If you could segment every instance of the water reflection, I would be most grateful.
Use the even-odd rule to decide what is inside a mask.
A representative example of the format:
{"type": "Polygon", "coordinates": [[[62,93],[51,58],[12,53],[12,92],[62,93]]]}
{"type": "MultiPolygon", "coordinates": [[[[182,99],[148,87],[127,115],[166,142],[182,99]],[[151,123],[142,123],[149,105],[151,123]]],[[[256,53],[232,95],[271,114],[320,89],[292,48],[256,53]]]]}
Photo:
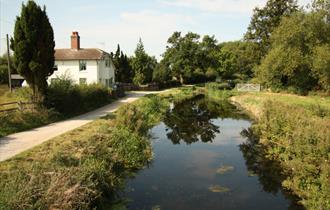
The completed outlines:
{"type": "Polygon", "coordinates": [[[297,209],[290,197],[281,188],[281,175],[275,163],[266,160],[259,148],[258,142],[248,130],[241,131],[251,126],[251,121],[232,105],[225,101],[217,102],[203,96],[198,96],[192,100],[188,100],[183,103],[174,104],[164,117],[163,122],[153,128],[150,132],[154,139],[153,144],[154,159],[152,165],[148,168],[139,172],[137,176],[128,181],[124,195],[131,201],[125,204],[128,209],[173,209],[188,210],[211,209],[236,210],[243,209],[249,210],[262,209],[274,210],[283,209],[297,209]]]}
{"type": "Polygon", "coordinates": [[[234,106],[227,102],[219,103],[213,100],[208,99],[204,95],[200,95],[195,98],[178,104],[174,104],[170,110],[165,114],[164,122],[168,129],[167,136],[174,144],[180,144],[181,141],[183,141],[187,144],[191,144],[196,142],[201,141],[205,143],[212,142],[215,137],[217,133],[221,133],[219,127],[215,125],[212,121],[212,119],[220,118],[224,119],[229,117],[234,119],[237,118],[242,118],[243,115],[237,111],[237,110],[234,106]]]}
{"type": "Polygon", "coordinates": [[[283,171],[279,162],[274,160],[270,160],[266,158],[265,149],[262,144],[259,143],[259,139],[253,133],[252,129],[244,129],[241,133],[242,136],[247,138],[247,141],[239,146],[245,160],[246,164],[249,174],[257,176],[259,182],[262,186],[264,191],[275,195],[280,192],[283,193],[286,198],[291,201],[288,210],[303,210],[304,208],[296,204],[297,202],[297,198],[288,192],[283,189],[281,185],[285,178],[281,172],[283,171]]]}

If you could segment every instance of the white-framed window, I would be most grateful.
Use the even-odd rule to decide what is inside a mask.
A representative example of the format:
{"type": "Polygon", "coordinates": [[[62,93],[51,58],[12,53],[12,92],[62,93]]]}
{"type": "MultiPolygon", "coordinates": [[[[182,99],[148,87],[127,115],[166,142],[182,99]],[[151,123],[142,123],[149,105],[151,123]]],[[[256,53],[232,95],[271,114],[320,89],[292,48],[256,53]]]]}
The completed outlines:
{"type": "Polygon", "coordinates": [[[80,71],[84,71],[87,70],[87,64],[86,60],[79,60],[79,69],[80,71]]]}
{"type": "Polygon", "coordinates": [[[87,84],[87,78],[79,78],[79,83],[80,85],[84,85],[87,84]]]}

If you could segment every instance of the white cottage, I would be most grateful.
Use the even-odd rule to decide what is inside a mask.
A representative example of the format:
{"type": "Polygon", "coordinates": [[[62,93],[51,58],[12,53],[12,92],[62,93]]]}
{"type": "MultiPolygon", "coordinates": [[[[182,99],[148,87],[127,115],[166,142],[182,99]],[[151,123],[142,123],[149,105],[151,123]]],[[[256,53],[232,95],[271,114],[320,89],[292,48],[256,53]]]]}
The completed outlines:
{"type": "Polygon", "coordinates": [[[109,87],[115,82],[115,67],[109,53],[95,48],[80,48],[80,37],[78,32],[73,32],[71,38],[71,49],[55,49],[55,70],[53,74],[48,78],[48,82],[50,83],[55,80],[62,75],[67,75],[77,83],[82,84],[89,84],[96,83],[103,84],[109,87]]]}

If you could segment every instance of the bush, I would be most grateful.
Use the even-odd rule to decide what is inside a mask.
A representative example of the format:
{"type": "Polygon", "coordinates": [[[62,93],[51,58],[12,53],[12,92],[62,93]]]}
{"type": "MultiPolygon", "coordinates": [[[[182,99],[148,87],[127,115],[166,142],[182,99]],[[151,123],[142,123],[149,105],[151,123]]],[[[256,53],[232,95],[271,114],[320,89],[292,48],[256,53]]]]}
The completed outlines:
{"type": "Polygon", "coordinates": [[[106,104],[111,100],[111,90],[103,86],[98,84],[84,85],[76,85],[69,79],[63,78],[59,78],[49,86],[47,93],[45,102],[45,106],[49,108],[53,108],[60,113],[66,115],[72,116],[83,112],[88,111],[106,104]]]}
{"type": "Polygon", "coordinates": [[[297,195],[302,199],[302,204],[308,209],[330,209],[330,184],[329,180],[330,174],[329,154],[330,148],[330,126],[329,113],[318,108],[312,107],[307,111],[303,108],[292,105],[287,105],[277,102],[269,102],[265,104],[265,110],[263,115],[258,124],[254,129],[260,136],[260,143],[265,146],[267,156],[272,159],[280,162],[282,168],[286,178],[282,184],[283,186],[297,195]]]}
{"type": "Polygon", "coordinates": [[[146,97],[134,104],[129,104],[119,109],[117,113],[116,121],[117,125],[123,126],[128,129],[132,132],[137,133],[141,135],[146,135],[149,129],[156,123],[160,121],[160,119],[167,109],[168,107],[167,101],[163,100],[157,96],[153,95],[146,97]]]}

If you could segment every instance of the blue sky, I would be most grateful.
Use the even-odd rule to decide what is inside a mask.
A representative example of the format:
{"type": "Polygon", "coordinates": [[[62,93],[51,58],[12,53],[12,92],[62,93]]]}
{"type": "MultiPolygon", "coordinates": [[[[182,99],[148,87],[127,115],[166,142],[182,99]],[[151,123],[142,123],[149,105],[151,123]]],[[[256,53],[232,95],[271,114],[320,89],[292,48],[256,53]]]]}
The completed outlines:
{"type": "MultiPolygon", "coordinates": [[[[214,35],[220,42],[241,39],[249,23],[253,8],[257,6],[263,6],[267,0],[119,0],[34,0],[40,5],[46,5],[48,15],[53,26],[55,34],[56,48],[68,48],[70,45],[70,36],[72,31],[79,31],[81,38],[81,46],[86,48],[91,47],[100,48],[110,52],[115,50],[118,42],[124,51],[129,55],[133,53],[139,38],[141,37],[149,54],[155,55],[158,59],[165,49],[167,38],[175,31],[181,31],[185,33],[189,31],[195,32],[203,35],[205,34],[214,35]]],[[[0,0],[1,4],[1,25],[0,29],[1,39],[1,54],[5,49],[5,34],[12,35],[15,19],[20,12],[22,0],[0,0]]],[[[299,0],[300,5],[304,5],[311,0],[299,0]]]]}

